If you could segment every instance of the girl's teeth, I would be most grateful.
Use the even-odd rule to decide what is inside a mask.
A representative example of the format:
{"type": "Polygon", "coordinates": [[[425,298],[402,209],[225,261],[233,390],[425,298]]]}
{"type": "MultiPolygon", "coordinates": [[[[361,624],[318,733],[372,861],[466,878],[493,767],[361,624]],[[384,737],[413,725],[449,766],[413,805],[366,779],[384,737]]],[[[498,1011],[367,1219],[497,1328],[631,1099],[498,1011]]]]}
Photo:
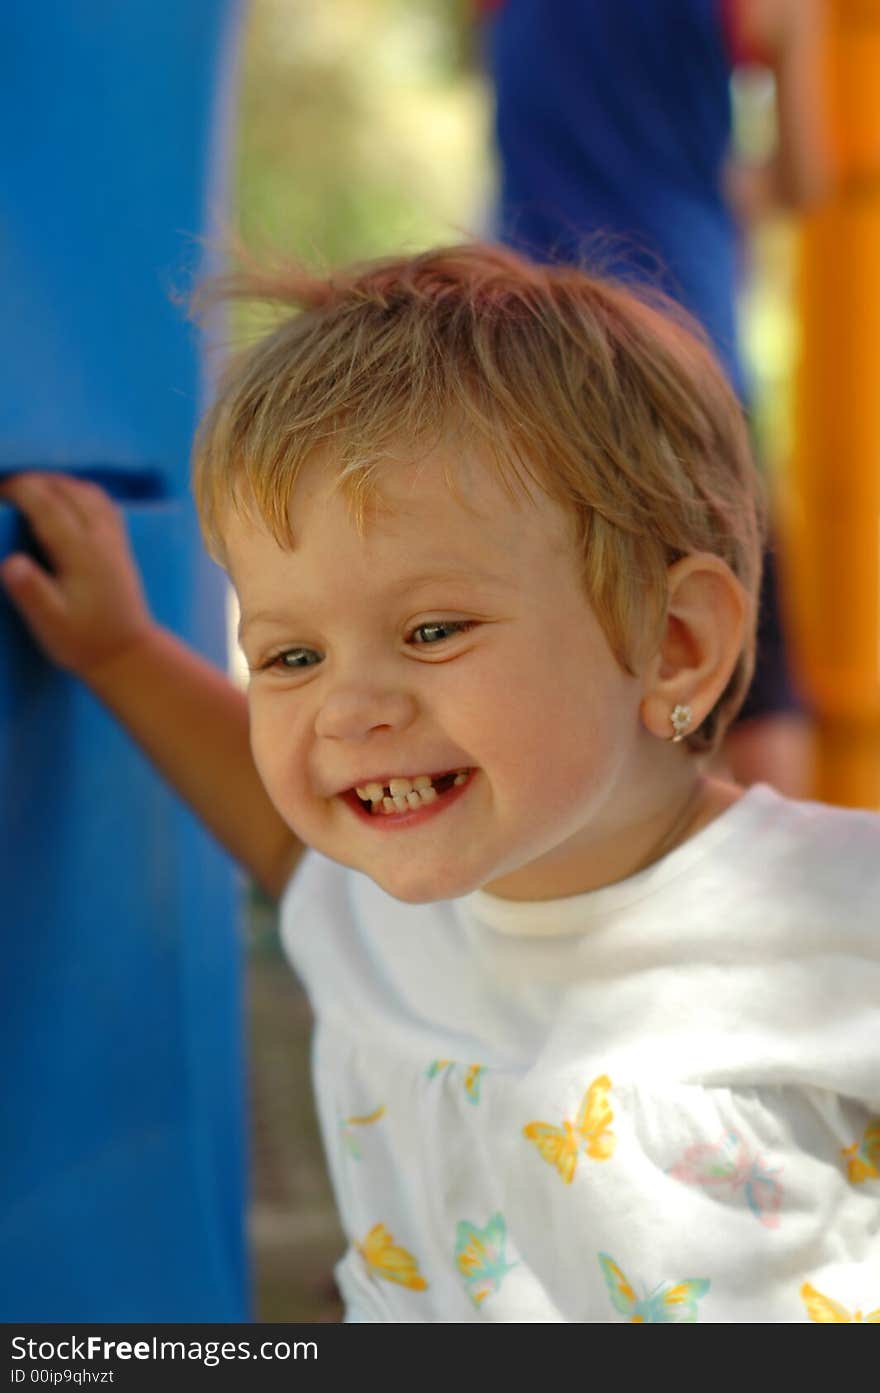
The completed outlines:
{"type": "MultiPolygon", "coordinates": [[[[371,782],[355,788],[356,795],[363,801],[370,801],[372,813],[389,814],[413,810],[436,800],[439,795],[429,775],[420,775],[411,780],[407,778],[392,778],[386,788],[376,782],[371,782]]],[[[454,777],[454,785],[459,786],[465,782],[469,771],[461,771],[454,777]]]]}

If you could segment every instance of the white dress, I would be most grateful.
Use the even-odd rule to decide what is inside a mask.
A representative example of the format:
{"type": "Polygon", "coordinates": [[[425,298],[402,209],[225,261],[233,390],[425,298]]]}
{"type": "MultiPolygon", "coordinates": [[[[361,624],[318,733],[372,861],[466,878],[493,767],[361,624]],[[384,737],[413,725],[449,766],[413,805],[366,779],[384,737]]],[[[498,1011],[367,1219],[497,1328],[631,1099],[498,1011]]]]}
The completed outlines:
{"type": "Polygon", "coordinates": [[[778,1322],[880,1320],[880,816],[789,801],[760,785],[665,859],[624,881],[584,895],[540,903],[507,902],[480,892],[456,901],[414,906],[393,900],[366,877],[310,852],[282,900],[282,937],[316,1011],[314,1070],[319,1116],[349,1251],[337,1271],[350,1320],[376,1322],[778,1322]]]}

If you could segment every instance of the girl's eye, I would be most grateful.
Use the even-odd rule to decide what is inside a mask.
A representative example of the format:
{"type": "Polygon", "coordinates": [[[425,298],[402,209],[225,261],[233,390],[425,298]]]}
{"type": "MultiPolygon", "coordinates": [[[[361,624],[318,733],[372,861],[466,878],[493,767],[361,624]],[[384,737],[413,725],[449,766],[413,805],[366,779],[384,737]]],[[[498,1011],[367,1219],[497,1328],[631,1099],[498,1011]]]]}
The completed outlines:
{"type": "Polygon", "coordinates": [[[299,669],[313,666],[321,661],[321,655],[314,650],[302,647],[297,647],[282,651],[269,661],[268,666],[283,669],[299,669]]]}
{"type": "Polygon", "coordinates": [[[473,626],[472,621],[434,621],[418,625],[412,632],[411,641],[419,645],[428,645],[437,643],[459,633],[466,632],[473,626]]]}

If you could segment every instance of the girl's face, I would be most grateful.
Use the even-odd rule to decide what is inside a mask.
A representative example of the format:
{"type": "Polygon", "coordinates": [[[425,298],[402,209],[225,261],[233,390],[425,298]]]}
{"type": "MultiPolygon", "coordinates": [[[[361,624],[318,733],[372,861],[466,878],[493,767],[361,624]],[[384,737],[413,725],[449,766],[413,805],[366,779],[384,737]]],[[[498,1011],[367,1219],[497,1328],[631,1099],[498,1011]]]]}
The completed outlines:
{"type": "Polygon", "coordinates": [[[550,898],[593,888],[633,871],[655,834],[661,803],[658,759],[669,752],[640,723],[641,681],[620,668],[584,593],[569,519],[560,507],[544,497],[515,503],[476,454],[445,456],[439,452],[416,464],[390,467],[382,483],[382,507],[359,534],[344,499],[313,464],[298,485],[293,504],[294,547],[281,549],[262,527],[230,514],[225,539],[242,615],[241,643],[252,674],[249,695],[253,754],[277,810],[304,843],[368,875],[393,896],[412,903],[459,896],[480,887],[517,899],[550,898]],[[452,463],[460,499],[444,479],[443,463],[452,463]]]}

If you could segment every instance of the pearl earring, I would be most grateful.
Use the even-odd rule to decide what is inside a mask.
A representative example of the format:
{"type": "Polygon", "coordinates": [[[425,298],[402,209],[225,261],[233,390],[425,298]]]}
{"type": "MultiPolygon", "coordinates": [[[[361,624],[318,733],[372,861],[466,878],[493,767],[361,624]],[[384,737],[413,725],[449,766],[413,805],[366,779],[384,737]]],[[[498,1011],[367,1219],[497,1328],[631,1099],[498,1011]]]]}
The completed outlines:
{"type": "Polygon", "coordinates": [[[671,743],[677,743],[683,740],[691,724],[693,716],[691,706],[684,704],[677,704],[670,713],[670,719],[674,732],[671,743]]]}

